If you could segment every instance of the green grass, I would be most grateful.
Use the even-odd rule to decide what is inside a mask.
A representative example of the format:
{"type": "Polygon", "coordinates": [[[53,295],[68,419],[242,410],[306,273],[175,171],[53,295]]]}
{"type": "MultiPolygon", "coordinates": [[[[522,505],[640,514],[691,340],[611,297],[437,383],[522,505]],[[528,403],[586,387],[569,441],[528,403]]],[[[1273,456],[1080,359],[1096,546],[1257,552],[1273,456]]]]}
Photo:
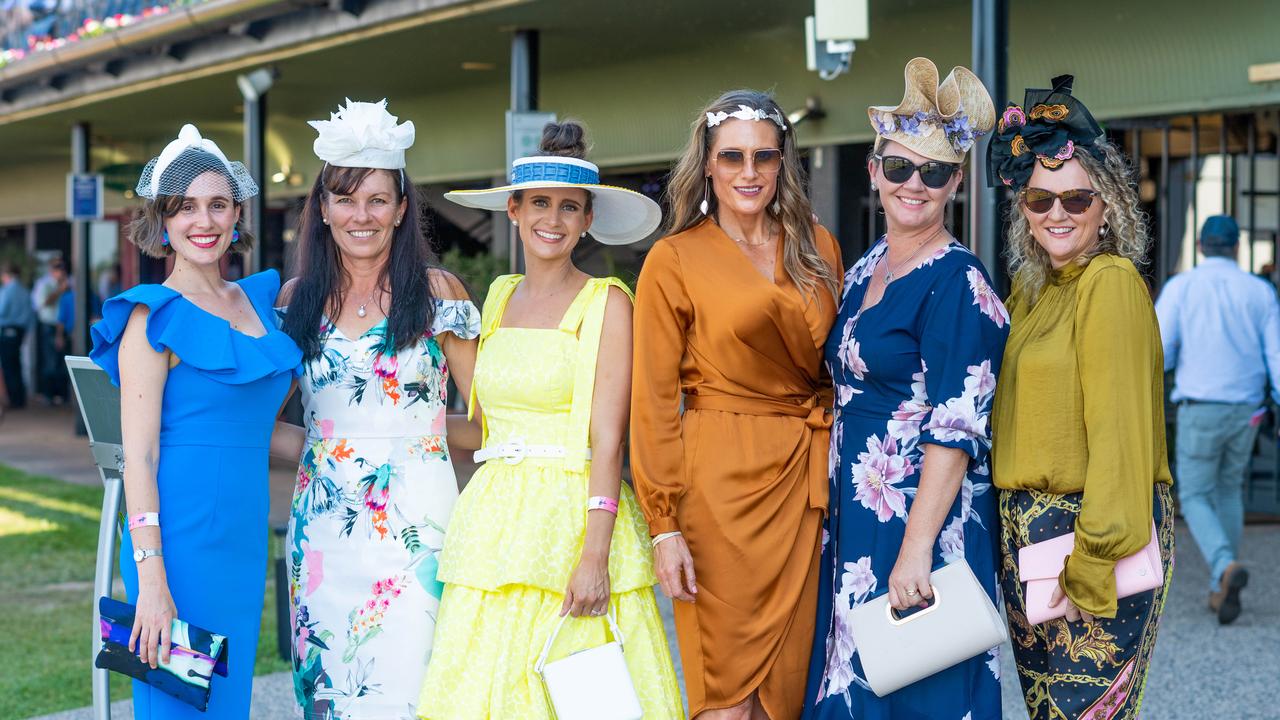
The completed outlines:
{"type": "MultiPolygon", "coordinates": [[[[103,490],[26,474],[0,465],[0,714],[0,718],[27,718],[91,704],[91,640],[94,570],[98,521],[103,490]]],[[[287,670],[290,666],[276,655],[276,626],[274,608],[274,572],[268,578],[256,673],[263,674],[287,670]]],[[[131,683],[112,673],[112,700],[129,697],[131,683]]]]}

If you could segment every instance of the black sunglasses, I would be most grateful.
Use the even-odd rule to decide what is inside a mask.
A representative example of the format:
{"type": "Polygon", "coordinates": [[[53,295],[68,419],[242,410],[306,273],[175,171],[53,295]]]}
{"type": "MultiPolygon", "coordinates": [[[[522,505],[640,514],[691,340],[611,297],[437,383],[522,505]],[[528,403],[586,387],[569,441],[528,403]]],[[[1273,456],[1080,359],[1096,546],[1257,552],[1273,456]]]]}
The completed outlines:
{"type": "Polygon", "coordinates": [[[1098,193],[1090,189],[1077,189],[1067,190],[1061,193],[1055,193],[1039,188],[1027,187],[1020,192],[1021,202],[1026,209],[1036,214],[1044,214],[1049,212],[1053,207],[1055,200],[1060,200],[1063,208],[1068,214],[1077,215],[1085,213],[1091,206],[1098,193]]]}
{"type": "Polygon", "coordinates": [[[928,188],[937,189],[944,187],[959,168],[958,165],[931,160],[919,165],[903,157],[890,155],[886,156],[877,154],[873,156],[880,164],[882,172],[886,179],[894,183],[899,184],[907,182],[915,172],[919,171],[921,180],[928,188]]]}
{"type": "MultiPolygon", "coordinates": [[[[774,173],[779,171],[782,163],[782,153],[780,149],[771,148],[755,150],[752,154],[752,163],[756,172],[763,173],[774,173]]],[[[744,166],[746,161],[746,153],[741,150],[728,149],[719,151],[716,156],[716,161],[718,165],[729,171],[734,172],[740,171],[744,166]]]]}

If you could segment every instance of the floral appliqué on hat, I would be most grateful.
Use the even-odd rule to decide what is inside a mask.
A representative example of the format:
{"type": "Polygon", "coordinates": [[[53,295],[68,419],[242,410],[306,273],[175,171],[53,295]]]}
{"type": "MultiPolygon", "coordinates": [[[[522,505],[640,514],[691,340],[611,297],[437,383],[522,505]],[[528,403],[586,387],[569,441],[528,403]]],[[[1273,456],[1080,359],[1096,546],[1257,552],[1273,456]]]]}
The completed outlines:
{"type": "Polygon", "coordinates": [[[1096,142],[1104,135],[1101,128],[1085,106],[1070,94],[1074,77],[1068,75],[1053,78],[1052,89],[1026,89],[1023,106],[1010,103],[997,122],[996,131],[988,148],[988,184],[993,185],[1002,184],[1018,191],[1027,184],[1037,162],[1048,170],[1056,170],[1082,150],[1096,157],[1102,156],[1096,142]]]}

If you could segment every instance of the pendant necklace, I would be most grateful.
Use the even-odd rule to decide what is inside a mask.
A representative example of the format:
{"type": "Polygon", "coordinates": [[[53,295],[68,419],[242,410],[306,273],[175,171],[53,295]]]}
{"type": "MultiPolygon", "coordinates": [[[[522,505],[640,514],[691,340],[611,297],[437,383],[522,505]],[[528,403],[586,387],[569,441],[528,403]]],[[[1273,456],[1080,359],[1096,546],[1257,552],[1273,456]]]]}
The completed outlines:
{"type": "Polygon", "coordinates": [[[378,291],[377,286],[368,297],[365,302],[360,304],[357,309],[357,317],[363,318],[367,316],[366,307],[372,300],[374,296],[378,291]]]}
{"type": "MultiPolygon", "coordinates": [[[[919,243],[914,252],[905,260],[893,267],[886,269],[884,277],[884,283],[886,286],[894,280],[897,273],[917,257],[922,249],[942,233],[944,228],[941,228],[931,236],[919,243]]],[[[888,264],[888,252],[887,249],[884,258],[885,263],[888,264]]]]}

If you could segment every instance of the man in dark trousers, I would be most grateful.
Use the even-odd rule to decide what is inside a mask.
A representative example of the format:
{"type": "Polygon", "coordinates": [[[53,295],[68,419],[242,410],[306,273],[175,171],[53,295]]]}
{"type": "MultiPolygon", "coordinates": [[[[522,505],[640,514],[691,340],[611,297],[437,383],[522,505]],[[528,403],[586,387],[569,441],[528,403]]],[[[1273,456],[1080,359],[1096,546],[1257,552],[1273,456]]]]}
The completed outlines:
{"type": "Polygon", "coordinates": [[[23,408],[26,402],[26,390],[21,367],[21,347],[26,334],[34,319],[30,294],[21,283],[16,268],[11,264],[3,262],[0,266],[0,367],[11,408],[23,408]]]}

